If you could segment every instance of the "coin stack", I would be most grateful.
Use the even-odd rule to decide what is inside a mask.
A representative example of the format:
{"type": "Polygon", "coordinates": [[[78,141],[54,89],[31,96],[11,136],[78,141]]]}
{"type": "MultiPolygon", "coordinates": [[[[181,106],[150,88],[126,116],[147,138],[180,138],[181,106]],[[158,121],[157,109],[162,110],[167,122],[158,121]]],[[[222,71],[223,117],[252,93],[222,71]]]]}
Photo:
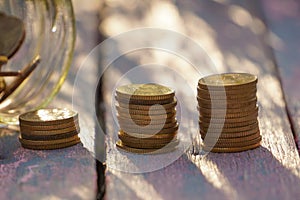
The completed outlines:
{"type": "Polygon", "coordinates": [[[200,132],[203,143],[204,150],[215,152],[238,152],[253,149],[259,146],[261,141],[261,137],[257,120],[258,114],[256,91],[257,77],[253,75],[245,73],[226,73],[228,74],[211,75],[200,79],[197,87],[198,94],[197,98],[198,102],[198,108],[200,115],[199,120],[200,132]]]}
{"type": "Polygon", "coordinates": [[[176,117],[176,107],[177,103],[174,90],[158,84],[131,84],[118,87],[116,90],[116,104],[117,116],[120,128],[118,135],[120,140],[116,142],[117,147],[128,152],[145,154],[150,153],[164,153],[169,152],[175,149],[179,142],[178,142],[177,137],[178,125],[176,117]]]}
{"type": "Polygon", "coordinates": [[[79,132],[78,113],[68,109],[42,109],[33,111],[22,114],[19,116],[20,130],[21,133],[19,137],[19,141],[24,148],[39,150],[57,149],[62,148],[68,147],[76,144],[80,142],[80,138],[78,136],[79,132]]]}

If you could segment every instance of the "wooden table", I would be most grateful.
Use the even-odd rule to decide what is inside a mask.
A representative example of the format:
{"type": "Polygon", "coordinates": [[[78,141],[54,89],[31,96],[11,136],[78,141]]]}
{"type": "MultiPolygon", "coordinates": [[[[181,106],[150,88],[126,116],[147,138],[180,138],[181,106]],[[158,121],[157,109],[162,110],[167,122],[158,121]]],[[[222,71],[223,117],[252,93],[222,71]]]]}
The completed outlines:
{"type": "MultiPolygon", "coordinates": [[[[112,1],[104,0],[100,5],[95,1],[83,5],[78,1],[74,1],[78,28],[77,52],[74,59],[74,68],[71,72],[67,81],[58,97],[51,105],[71,107],[72,97],[68,91],[71,89],[81,62],[98,41],[139,27],[151,27],[167,29],[181,33],[200,44],[214,62],[218,72],[249,72],[257,75],[259,80],[258,86],[259,124],[263,140],[260,148],[239,153],[210,153],[205,156],[197,154],[198,142],[194,142],[186,152],[168,166],[145,173],[130,173],[116,170],[116,163],[122,163],[123,169],[133,165],[132,156],[120,161],[126,154],[121,155],[114,150],[111,138],[106,138],[106,148],[94,148],[95,143],[99,147],[104,138],[99,138],[98,130],[82,132],[84,148],[80,145],[58,151],[33,151],[22,149],[17,141],[17,134],[3,131],[0,141],[2,156],[0,162],[1,188],[0,199],[94,199],[98,191],[100,198],[106,186],[105,199],[300,199],[300,161],[297,146],[299,131],[299,114],[298,73],[299,57],[298,36],[300,31],[298,18],[300,12],[296,9],[300,4],[293,1],[265,0],[261,2],[216,0],[199,2],[194,0],[178,1],[124,1],[118,0],[112,1]],[[103,187],[103,164],[98,163],[96,168],[94,158],[86,149],[98,154],[106,155],[107,167],[105,174],[105,184],[103,187]],[[93,35],[98,25],[101,32],[101,37],[93,35]],[[100,23],[95,17],[100,9],[100,23]],[[95,38],[92,42],[84,38],[95,38]]],[[[100,108],[99,112],[105,121],[105,131],[108,137],[117,133],[110,114],[112,96],[111,90],[125,73],[139,65],[154,63],[167,66],[191,78],[189,82],[193,84],[201,77],[189,72],[190,66],[177,57],[164,52],[144,49],[129,54],[116,60],[106,73],[102,80],[100,108]]],[[[170,86],[179,87],[168,73],[162,73],[158,76],[140,75],[145,80],[155,80],[159,82],[167,82],[170,86]]],[[[103,69],[105,54],[99,55],[100,60],[98,65],[92,66],[86,72],[90,80],[103,69]]],[[[88,130],[97,124],[89,114],[81,112],[85,119],[91,117],[90,123],[81,128],[88,130]]],[[[89,96],[79,92],[86,88],[79,88],[77,93],[72,95],[90,103],[89,96]]],[[[189,121],[181,124],[188,134],[196,129],[189,121]]],[[[187,111],[190,116],[197,116],[197,109],[187,111]]],[[[182,101],[193,104],[197,99],[190,98],[182,101]]],[[[133,43],[138,38],[130,38],[133,43]]]]}

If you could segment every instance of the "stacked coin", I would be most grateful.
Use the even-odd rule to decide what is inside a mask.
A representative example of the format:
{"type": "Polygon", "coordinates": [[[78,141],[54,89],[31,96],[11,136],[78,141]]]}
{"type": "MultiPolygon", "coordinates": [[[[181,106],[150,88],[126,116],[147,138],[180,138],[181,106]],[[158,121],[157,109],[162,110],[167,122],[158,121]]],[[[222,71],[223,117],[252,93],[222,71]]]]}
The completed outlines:
{"type": "Polygon", "coordinates": [[[40,150],[53,149],[63,148],[71,146],[76,144],[80,142],[80,138],[78,137],[79,129],[78,117],[78,113],[68,109],[42,109],[33,111],[22,114],[19,117],[20,129],[21,135],[19,136],[19,140],[21,144],[24,148],[40,150]]]}
{"type": "Polygon", "coordinates": [[[174,90],[158,84],[131,84],[118,87],[116,90],[116,104],[117,116],[120,127],[118,134],[119,140],[116,144],[119,148],[132,153],[162,153],[171,151],[175,149],[178,143],[177,137],[178,125],[176,117],[176,107],[177,103],[174,90]]]}
{"type": "Polygon", "coordinates": [[[200,79],[197,87],[198,94],[197,98],[198,102],[198,108],[200,115],[199,120],[200,132],[203,143],[204,150],[215,152],[236,152],[248,150],[258,147],[260,145],[261,139],[257,118],[258,116],[258,112],[256,92],[257,77],[253,75],[244,73],[226,73],[228,74],[212,75],[200,79]]]}

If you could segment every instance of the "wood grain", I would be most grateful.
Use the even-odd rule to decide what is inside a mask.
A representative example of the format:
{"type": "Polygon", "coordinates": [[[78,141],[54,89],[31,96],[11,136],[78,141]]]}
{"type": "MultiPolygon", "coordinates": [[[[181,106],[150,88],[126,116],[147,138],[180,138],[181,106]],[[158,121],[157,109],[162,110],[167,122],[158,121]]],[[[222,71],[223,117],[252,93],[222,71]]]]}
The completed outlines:
{"type": "Polygon", "coordinates": [[[83,148],[82,143],[68,148],[57,150],[40,151],[28,150],[21,147],[17,137],[18,137],[18,133],[5,130],[1,130],[0,143],[1,151],[0,168],[0,186],[1,188],[0,199],[94,199],[96,194],[96,180],[95,163],[89,152],[83,148]]]}
{"type": "MultiPolygon", "coordinates": [[[[21,199],[77,199],[95,199],[97,194],[97,176],[95,159],[87,149],[94,150],[94,132],[90,131],[82,131],[80,136],[85,147],[81,144],[76,145],[68,148],[56,150],[38,151],[30,150],[22,148],[17,138],[18,133],[0,128],[0,199],[12,199],[16,200],[21,199]]],[[[72,97],[84,100],[84,94],[80,93],[72,94],[73,86],[76,76],[77,71],[85,57],[97,42],[97,28],[98,20],[97,16],[98,6],[98,2],[94,1],[89,1],[83,4],[82,1],[75,0],[73,1],[76,18],[77,35],[74,59],[67,78],[59,94],[51,104],[50,107],[67,107],[72,109],[72,97]]],[[[81,119],[86,113],[79,113],[81,119]]]]}
{"type": "Polygon", "coordinates": [[[300,117],[300,106],[299,102],[300,98],[299,87],[300,82],[299,78],[300,72],[300,60],[299,56],[300,50],[299,46],[300,22],[299,23],[300,12],[299,8],[300,4],[298,1],[287,1],[283,2],[279,1],[274,1],[263,0],[263,8],[265,12],[265,16],[270,32],[267,38],[270,42],[270,48],[272,51],[278,67],[279,68],[280,76],[287,106],[294,131],[294,135],[299,151],[300,143],[299,139],[300,135],[300,125],[299,121],[300,117]],[[290,12],[285,12],[288,7],[290,12]]]}
{"type": "MultiPolygon", "coordinates": [[[[106,175],[106,199],[262,199],[294,199],[300,196],[300,161],[285,108],[285,104],[276,68],[272,59],[266,51],[269,47],[264,42],[264,35],[267,30],[261,18],[257,5],[244,1],[204,1],[161,1],[141,2],[134,4],[134,7],[125,5],[120,1],[114,1],[113,5],[108,3],[103,13],[105,13],[100,29],[108,36],[112,36],[134,28],[148,26],[166,28],[185,34],[201,45],[214,61],[219,72],[248,72],[258,75],[259,82],[258,87],[259,123],[263,139],[261,147],[254,150],[238,153],[226,154],[210,153],[206,156],[197,154],[199,136],[189,151],[171,164],[155,171],[138,174],[126,173],[115,169],[114,163],[120,163],[118,159],[123,158],[122,166],[130,168],[135,162],[132,156],[120,155],[114,151],[114,137],[107,141],[107,154],[108,171],[106,175]]],[[[106,81],[106,93],[107,109],[110,105],[111,97],[111,90],[126,72],[138,65],[156,61],[164,65],[168,65],[184,74],[189,74],[189,68],[181,62],[163,53],[159,55],[150,51],[143,51],[133,55],[129,55],[121,61],[115,61],[114,66],[119,65],[123,67],[108,69],[106,81]]],[[[170,86],[176,87],[176,82],[172,81],[169,74],[161,72],[160,76],[155,76],[156,81],[169,80],[170,86]]],[[[191,122],[181,123],[187,135],[198,129],[191,122]]],[[[109,116],[107,116],[107,126],[108,134],[114,135],[117,130],[109,116]]],[[[146,82],[153,79],[152,74],[145,74],[143,77],[146,82]]],[[[193,116],[197,115],[197,110],[188,110],[189,115],[193,116]]],[[[196,102],[196,97],[186,100],[189,103],[196,102]]],[[[192,83],[196,77],[191,76],[192,83]]],[[[154,163],[145,163],[150,166],[154,163]]]]}

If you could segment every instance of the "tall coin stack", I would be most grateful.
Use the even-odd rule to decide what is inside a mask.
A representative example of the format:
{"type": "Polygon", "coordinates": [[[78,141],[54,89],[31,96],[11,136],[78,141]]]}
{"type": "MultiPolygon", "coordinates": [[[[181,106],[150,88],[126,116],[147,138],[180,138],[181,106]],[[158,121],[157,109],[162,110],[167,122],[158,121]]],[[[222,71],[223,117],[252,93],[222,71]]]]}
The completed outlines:
{"type": "Polygon", "coordinates": [[[42,109],[38,110],[25,113],[19,116],[20,128],[21,135],[19,137],[20,144],[25,148],[39,150],[56,149],[68,147],[76,144],[80,142],[80,138],[78,136],[79,132],[78,113],[68,109],[42,109]]]}
{"type": "Polygon", "coordinates": [[[175,98],[175,91],[167,87],[157,84],[131,84],[118,87],[116,90],[116,104],[117,116],[120,128],[118,135],[120,140],[116,142],[117,147],[128,152],[145,154],[150,153],[163,153],[171,151],[175,149],[179,142],[178,142],[177,137],[178,125],[176,117],[176,108],[177,102],[175,98]]]}
{"type": "Polygon", "coordinates": [[[200,132],[203,143],[204,150],[215,152],[238,152],[253,149],[259,146],[262,138],[261,137],[257,118],[258,116],[258,112],[256,92],[257,77],[253,75],[245,73],[228,73],[226,74],[212,75],[199,79],[197,91],[198,91],[198,109],[200,114],[199,119],[200,132]]]}

